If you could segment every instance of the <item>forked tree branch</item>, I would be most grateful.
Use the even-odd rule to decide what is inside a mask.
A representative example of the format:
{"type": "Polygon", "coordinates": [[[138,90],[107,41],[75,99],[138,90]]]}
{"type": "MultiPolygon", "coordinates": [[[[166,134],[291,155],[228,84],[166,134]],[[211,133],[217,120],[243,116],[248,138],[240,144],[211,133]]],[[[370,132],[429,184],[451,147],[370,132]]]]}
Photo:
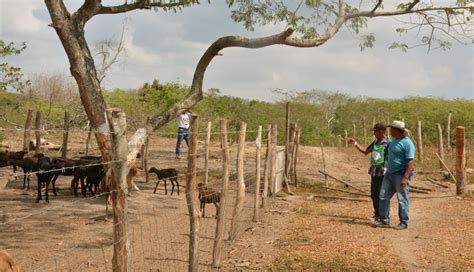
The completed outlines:
{"type": "Polygon", "coordinates": [[[134,10],[141,9],[162,8],[172,8],[183,7],[190,4],[186,3],[168,3],[154,2],[150,2],[150,0],[139,0],[133,3],[114,6],[102,6],[102,4],[96,14],[112,14],[123,13],[134,10]]]}

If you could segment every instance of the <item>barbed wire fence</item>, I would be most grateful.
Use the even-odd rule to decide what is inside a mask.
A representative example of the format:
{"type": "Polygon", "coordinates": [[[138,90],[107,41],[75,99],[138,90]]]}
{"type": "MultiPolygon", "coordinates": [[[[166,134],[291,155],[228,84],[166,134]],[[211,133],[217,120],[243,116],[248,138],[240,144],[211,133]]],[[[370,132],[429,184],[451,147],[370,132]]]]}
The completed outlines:
{"type": "MultiPolygon", "coordinates": [[[[152,158],[147,160],[150,166],[161,168],[175,168],[179,171],[180,194],[165,195],[162,180],[156,194],[152,193],[158,181],[152,173],[149,182],[143,177],[150,167],[142,169],[142,173],[134,179],[139,191],[128,192],[130,188],[117,188],[88,197],[71,199],[69,195],[61,193],[68,185],[66,177],[60,181],[61,194],[53,198],[48,206],[35,204],[22,194],[6,195],[0,203],[0,232],[7,238],[0,241],[0,248],[7,249],[20,258],[19,262],[25,271],[99,271],[122,270],[117,264],[117,253],[116,248],[125,244],[128,266],[136,270],[178,271],[197,269],[207,271],[219,265],[221,260],[216,261],[216,230],[218,223],[217,209],[212,203],[206,205],[206,217],[200,217],[197,183],[204,182],[208,191],[222,192],[226,175],[229,182],[228,186],[227,201],[218,210],[223,222],[223,238],[227,239],[235,216],[232,212],[239,197],[237,184],[242,175],[247,194],[239,215],[240,226],[234,233],[238,237],[245,231],[246,225],[255,220],[262,202],[271,205],[270,193],[275,194],[272,182],[258,189],[260,199],[255,200],[257,178],[274,181],[276,176],[283,169],[274,169],[272,174],[271,167],[275,168],[276,144],[267,146],[272,152],[265,152],[259,161],[264,166],[257,172],[257,160],[253,151],[256,146],[269,140],[270,133],[264,133],[263,139],[256,143],[247,138],[244,156],[238,160],[239,146],[233,145],[228,146],[229,153],[227,174],[223,173],[224,169],[224,154],[223,143],[206,143],[204,147],[196,144],[197,150],[187,160],[175,160],[173,147],[164,149],[159,138],[150,137],[149,152],[152,158]],[[115,193],[130,193],[132,197],[124,198],[128,212],[122,219],[114,222],[104,220],[104,197],[115,193]],[[190,241],[191,235],[189,206],[198,210],[199,229],[197,233],[197,251],[190,253],[190,241]],[[187,164],[190,160],[194,160],[196,167],[194,180],[189,181],[190,174],[187,164]],[[113,228],[127,224],[126,231],[119,236],[114,235],[113,228]],[[192,253],[198,261],[196,268],[190,261],[192,257],[192,253]],[[190,195],[193,203],[189,203],[183,196],[190,195]],[[25,250],[32,254],[27,256],[19,254],[25,250]],[[243,167],[239,168],[239,160],[243,167]],[[188,189],[187,183],[193,187],[188,189]]],[[[103,163],[113,167],[126,164],[126,159],[113,158],[111,162],[103,163]]],[[[213,134],[223,136],[222,132],[202,133],[195,131],[196,143],[198,136],[213,134]]],[[[232,243],[231,239],[218,245],[218,251],[232,243]]],[[[0,128],[0,130],[21,133],[25,130],[0,128]]],[[[64,133],[64,130],[35,131],[46,133],[64,133]]],[[[69,133],[88,133],[90,130],[68,130],[69,133]]],[[[243,133],[260,134],[261,130],[248,130],[243,133]]],[[[242,131],[226,131],[225,135],[235,135],[242,131]]],[[[137,160],[136,165],[138,169],[143,168],[143,163],[137,160]]],[[[65,171],[64,167],[50,171],[65,171]]],[[[45,173],[37,171],[29,174],[45,173]]],[[[86,167],[92,164],[75,167],[86,167]]]]}

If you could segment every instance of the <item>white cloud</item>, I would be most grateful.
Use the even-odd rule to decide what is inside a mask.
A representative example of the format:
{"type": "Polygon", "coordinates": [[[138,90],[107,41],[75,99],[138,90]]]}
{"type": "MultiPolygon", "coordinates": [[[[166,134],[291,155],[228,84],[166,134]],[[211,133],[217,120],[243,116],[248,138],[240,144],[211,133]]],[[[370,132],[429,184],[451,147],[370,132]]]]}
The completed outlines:
{"type": "Polygon", "coordinates": [[[0,3],[1,17],[1,21],[0,30],[3,32],[6,27],[10,31],[25,33],[34,33],[38,31],[44,23],[34,16],[33,12],[39,8],[39,5],[44,5],[43,1],[21,0],[2,0],[0,3]]]}

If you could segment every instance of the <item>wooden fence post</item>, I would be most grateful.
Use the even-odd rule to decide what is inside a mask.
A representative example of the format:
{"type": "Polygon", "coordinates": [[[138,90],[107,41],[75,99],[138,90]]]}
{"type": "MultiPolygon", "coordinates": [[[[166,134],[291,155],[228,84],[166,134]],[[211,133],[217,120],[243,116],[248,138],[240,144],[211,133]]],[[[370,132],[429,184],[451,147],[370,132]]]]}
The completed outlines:
{"type": "Polygon", "coordinates": [[[260,177],[261,157],[261,146],[262,130],[262,126],[258,126],[258,132],[256,142],[256,175],[255,194],[254,211],[253,222],[257,222],[259,217],[260,199],[259,200],[260,192],[260,183],[261,175],[260,177]]]}
{"type": "Polygon", "coordinates": [[[66,158],[67,156],[68,143],[69,125],[69,113],[66,111],[64,114],[64,124],[63,137],[62,154],[62,158],[66,158]]]}
{"type": "Polygon", "coordinates": [[[40,148],[41,146],[41,122],[42,116],[40,111],[37,111],[36,115],[35,124],[35,133],[36,139],[35,154],[37,154],[41,152],[40,148]]]}
{"type": "MultiPolygon", "coordinates": [[[[326,172],[325,155],[323,146],[323,142],[321,142],[321,146],[322,158],[323,168],[324,172],[326,172]]],[[[329,186],[328,182],[328,178],[326,174],[325,176],[325,180],[326,192],[328,191],[327,187],[329,186]]]]}
{"type": "Polygon", "coordinates": [[[86,148],[85,155],[88,156],[89,154],[89,146],[91,138],[92,132],[92,128],[89,124],[89,129],[86,141],[86,148]]]}
{"type": "Polygon", "coordinates": [[[208,183],[209,175],[209,158],[210,148],[210,144],[211,132],[212,124],[209,120],[207,128],[207,135],[205,145],[205,159],[204,166],[205,170],[204,175],[204,184],[206,184],[208,183]]]}
{"type": "Polygon", "coordinates": [[[270,165],[270,181],[273,191],[272,197],[276,197],[276,168],[275,170],[276,164],[277,143],[277,126],[275,123],[272,127],[272,133],[271,137],[272,139],[272,143],[270,151],[270,158],[271,156],[270,165]]]}
{"type": "Polygon", "coordinates": [[[289,145],[290,129],[290,125],[289,107],[289,102],[287,102],[286,105],[286,113],[285,132],[285,157],[284,172],[284,176],[287,177],[288,177],[289,150],[289,145]]]}
{"type": "Polygon", "coordinates": [[[417,121],[416,132],[417,130],[417,140],[418,148],[417,146],[418,160],[421,162],[423,159],[423,150],[422,133],[422,126],[421,121],[417,121]]]}
{"type": "Polygon", "coordinates": [[[465,128],[459,125],[456,129],[456,182],[457,180],[456,187],[456,194],[461,195],[465,193],[465,172],[466,160],[465,137],[465,128]]]}
{"type": "Polygon", "coordinates": [[[366,122],[366,118],[367,117],[363,116],[363,132],[364,142],[364,146],[367,146],[367,133],[366,122]]]}
{"type": "Polygon", "coordinates": [[[145,180],[147,184],[149,181],[148,165],[149,147],[149,140],[151,136],[151,135],[152,134],[148,135],[145,141],[145,150],[143,156],[144,156],[143,160],[143,164],[145,173],[145,180]]]}
{"type": "Polygon", "coordinates": [[[130,247],[130,243],[128,229],[128,208],[127,197],[128,191],[126,179],[128,171],[126,164],[128,149],[128,145],[125,134],[126,130],[126,114],[118,109],[108,109],[107,116],[111,133],[112,147],[112,161],[111,165],[112,179],[112,187],[111,196],[113,211],[113,224],[114,252],[112,261],[113,267],[113,271],[122,272],[131,270],[130,247]]]}
{"type": "MultiPolygon", "coordinates": [[[[444,151],[443,140],[442,129],[440,124],[437,124],[438,136],[438,153],[440,158],[444,161],[444,151]]],[[[440,168],[443,169],[443,166],[440,160],[440,168]]]]}
{"type": "Polygon", "coordinates": [[[345,132],[345,136],[344,141],[345,145],[344,145],[347,149],[348,146],[348,142],[347,141],[348,137],[348,133],[346,128],[344,131],[345,132]]]}
{"type": "Polygon", "coordinates": [[[247,123],[241,122],[239,134],[238,139],[237,167],[237,178],[238,176],[237,185],[237,195],[231,220],[231,228],[229,234],[229,240],[235,240],[241,227],[242,216],[241,216],[245,200],[245,191],[244,168],[245,140],[247,123]]]}
{"type": "Polygon", "coordinates": [[[449,153],[451,150],[451,143],[450,136],[451,128],[451,124],[452,112],[450,111],[448,115],[447,130],[447,152],[449,153]]]}
{"type": "Polygon", "coordinates": [[[200,217],[200,212],[198,204],[197,205],[198,196],[196,180],[196,158],[197,142],[198,120],[198,115],[192,114],[191,118],[190,149],[188,153],[188,166],[186,184],[186,197],[189,215],[190,223],[189,250],[189,266],[188,271],[198,271],[199,263],[199,239],[200,217]]]}
{"type": "Polygon", "coordinates": [[[294,164],[293,169],[293,175],[295,187],[298,187],[297,168],[296,170],[298,159],[298,153],[300,137],[300,129],[297,125],[297,129],[296,133],[297,133],[295,140],[294,161],[293,159],[294,164]]]}
{"type": "Polygon", "coordinates": [[[262,195],[262,208],[266,208],[267,206],[269,183],[269,178],[271,154],[272,139],[271,136],[271,125],[267,125],[267,142],[265,159],[264,170],[264,185],[262,195]]]}
{"type": "Polygon", "coordinates": [[[357,124],[353,123],[353,138],[356,139],[356,125],[357,124]]]}
{"type": "Polygon", "coordinates": [[[228,146],[227,133],[227,121],[223,119],[220,122],[220,139],[223,156],[223,183],[221,193],[220,205],[216,225],[216,229],[214,242],[213,249],[213,267],[219,267],[221,259],[221,251],[223,236],[224,236],[226,208],[227,197],[229,178],[229,173],[230,155],[228,146]]]}
{"type": "MultiPolygon", "coordinates": [[[[387,129],[387,137],[390,138],[391,136],[390,129],[387,129]]],[[[386,119],[386,125],[388,126],[390,123],[389,119],[390,121],[390,119],[388,116],[386,119]]]]}
{"type": "Polygon", "coordinates": [[[33,109],[29,109],[27,113],[27,118],[26,118],[24,134],[23,145],[23,151],[29,152],[30,133],[32,122],[33,109]]]}

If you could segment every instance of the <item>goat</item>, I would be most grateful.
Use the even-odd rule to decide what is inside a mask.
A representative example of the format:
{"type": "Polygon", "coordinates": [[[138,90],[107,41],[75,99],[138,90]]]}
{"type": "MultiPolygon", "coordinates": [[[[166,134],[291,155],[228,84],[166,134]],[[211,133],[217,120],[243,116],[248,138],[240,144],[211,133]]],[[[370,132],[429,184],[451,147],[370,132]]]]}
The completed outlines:
{"type": "Polygon", "coordinates": [[[202,212],[203,217],[205,217],[205,207],[206,203],[212,203],[215,205],[216,209],[216,219],[219,215],[220,207],[220,203],[221,193],[216,191],[213,191],[205,187],[203,183],[198,183],[198,188],[199,192],[198,197],[200,201],[200,209],[202,212]]]}
{"type": "Polygon", "coordinates": [[[45,200],[48,204],[49,202],[49,185],[51,181],[55,175],[55,172],[49,172],[54,169],[54,166],[51,161],[48,157],[43,156],[38,158],[38,172],[36,173],[38,186],[37,188],[38,192],[36,200],[36,204],[37,203],[42,199],[41,192],[42,186],[44,182],[45,188],[45,200]],[[42,171],[46,171],[47,172],[42,172],[42,171]]]}
{"type": "Polygon", "coordinates": [[[25,154],[29,153],[25,151],[12,152],[6,151],[7,152],[2,152],[0,155],[0,167],[3,167],[11,165],[13,166],[13,172],[16,173],[17,167],[20,166],[25,154]]]}
{"type": "Polygon", "coordinates": [[[169,179],[172,185],[172,190],[171,195],[173,195],[175,185],[174,182],[176,182],[177,186],[177,192],[179,196],[179,190],[178,173],[176,169],[172,168],[158,170],[157,168],[153,167],[151,167],[148,172],[150,173],[154,173],[157,175],[158,179],[157,183],[153,192],[154,193],[156,193],[157,188],[161,180],[164,180],[165,190],[165,194],[167,194],[167,179],[169,179]]]}
{"type": "Polygon", "coordinates": [[[14,164],[18,166],[23,169],[24,174],[23,185],[23,189],[25,189],[25,187],[28,191],[30,188],[30,173],[38,170],[39,168],[38,169],[39,158],[44,157],[45,157],[43,153],[40,153],[36,154],[32,157],[28,157],[21,159],[23,160],[13,159],[9,158],[8,161],[12,164],[14,164]]]}
{"type": "Polygon", "coordinates": [[[19,266],[17,265],[15,261],[7,251],[3,250],[1,250],[0,253],[0,271],[5,272],[19,272],[20,270],[19,266]]]}

